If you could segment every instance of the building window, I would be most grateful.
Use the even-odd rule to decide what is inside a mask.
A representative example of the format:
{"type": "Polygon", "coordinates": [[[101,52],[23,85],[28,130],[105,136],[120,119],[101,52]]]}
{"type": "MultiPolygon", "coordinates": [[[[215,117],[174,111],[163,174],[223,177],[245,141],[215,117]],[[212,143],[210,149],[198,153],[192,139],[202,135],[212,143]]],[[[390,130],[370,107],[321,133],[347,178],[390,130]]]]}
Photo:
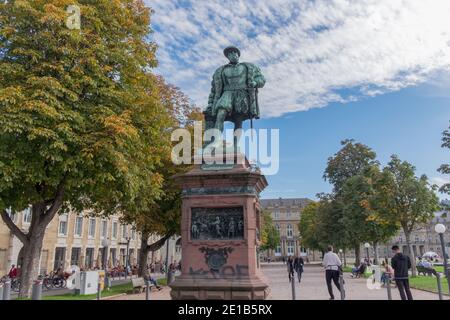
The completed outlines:
{"type": "Polygon", "coordinates": [[[276,224],[275,227],[278,233],[280,234],[280,225],[278,224],[276,224]]]}
{"type": "Polygon", "coordinates": [[[75,236],[81,237],[82,236],[83,222],[83,217],[79,216],[78,215],[75,219],[75,236]]]}
{"type": "Polygon", "coordinates": [[[131,231],[131,236],[132,240],[135,240],[136,238],[136,231],[133,227],[131,231]]]}
{"type": "Polygon", "coordinates": [[[121,235],[123,239],[125,239],[127,235],[127,227],[126,225],[122,225],[122,235],[121,235]]]}
{"type": "Polygon", "coordinates": [[[274,213],[274,217],[275,219],[279,219],[280,216],[279,211],[275,211],[274,213]]]}
{"type": "Polygon", "coordinates": [[[287,246],[287,254],[290,255],[294,255],[294,242],[292,241],[288,241],[287,246]]]}
{"type": "Polygon", "coordinates": [[[287,211],[287,212],[286,214],[289,219],[291,216],[291,211],[287,211]]]}
{"type": "Polygon", "coordinates": [[[102,236],[103,238],[107,238],[107,222],[106,220],[102,220],[102,236]]]}
{"type": "Polygon", "coordinates": [[[71,255],[71,265],[75,265],[79,266],[81,252],[81,248],[72,248],[71,255]]]}
{"type": "Polygon", "coordinates": [[[279,244],[275,249],[275,255],[281,255],[281,247],[279,244]]]}
{"type": "Polygon", "coordinates": [[[54,270],[56,270],[61,267],[64,269],[66,248],[62,247],[58,247],[55,249],[54,266],[54,270]]]}
{"type": "Polygon", "coordinates": [[[126,249],[122,249],[124,248],[120,249],[120,264],[123,266],[125,266],[126,256],[126,249]]]}
{"type": "Polygon", "coordinates": [[[291,224],[288,224],[287,227],[287,237],[292,237],[293,235],[293,230],[291,224]]]}
{"type": "Polygon", "coordinates": [[[6,211],[10,219],[14,222],[16,222],[17,215],[16,212],[14,212],[11,208],[7,208],[9,209],[6,209],[6,211]]]}
{"type": "Polygon", "coordinates": [[[86,255],[85,264],[87,268],[91,268],[93,267],[94,259],[94,248],[87,248],[86,251],[86,255]]]}
{"type": "Polygon", "coordinates": [[[116,252],[116,248],[111,248],[110,251],[110,260],[112,261],[112,265],[115,267],[117,264],[116,265],[117,259],[116,252]]]}
{"type": "Polygon", "coordinates": [[[112,238],[115,239],[117,238],[117,234],[118,224],[117,222],[113,222],[112,227],[112,238]]]}
{"type": "Polygon", "coordinates": [[[23,211],[23,222],[26,223],[31,223],[32,217],[31,208],[29,207],[23,211]]]}
{"type": "Polygon", "coordinates": [[[66,236],[67,234],[67,215],[62,215],[64,216],[59,217],[59,223],[58,234],[62,236],[66,236]]]}
{"type": "Polygon", "coordinates": [[[89,218],[89,223],[88,236],[93,238],[94,236],[95,238],[95,234],[96,222],[95,218],[91,218],[90,220],[89,218]]]}
{"type": "Polygon", "coordinates": [[[134,254],[135,254],[134,249],[130,249],[129,252],[129,261],[130,265],[132,265],[136,264],[136,262],[134,254]]]}

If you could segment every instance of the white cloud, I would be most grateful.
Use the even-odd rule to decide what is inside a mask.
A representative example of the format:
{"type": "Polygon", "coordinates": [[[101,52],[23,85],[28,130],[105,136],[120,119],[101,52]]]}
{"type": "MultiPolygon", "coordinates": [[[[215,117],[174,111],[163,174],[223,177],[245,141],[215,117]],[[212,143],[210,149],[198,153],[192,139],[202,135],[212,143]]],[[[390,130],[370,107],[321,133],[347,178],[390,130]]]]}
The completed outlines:
{"type": "Polygon", "coordinates": [[[441,176],[435,176],[430,179],[430,181],[432,184],[436,184],[439,187],[444,186],[442,185],[446,184],[450,183],[450,179],[449,177],[441,176]]]}
{"type": "Polygon", "coordinates": [[[262,116],[279,116],[286,113],[324,106],[332,102],[343,102],[352,101],[359,97],[374,96],[424,82],[435,73],[450,69],[450,0],[352,0],[314,1],[280,0],[265,1],[253,0],[208,1],[180,0],[175,1],[153,0],[147,2],[155,11],[152,22],[159,31],[153,35],[159,46],[158,56],[160,63],[158,71],[188,94],[200,106],[206,106],[213,70],[228,61],[221,55],[224,47],[231,44],[237,45],[242,51],[242,61],[254,62],[261,67],[267,79],[266,87],[259,91],[262,116]],[[342,89],[351,89],[352,94],[344,94],[342,89]]]}

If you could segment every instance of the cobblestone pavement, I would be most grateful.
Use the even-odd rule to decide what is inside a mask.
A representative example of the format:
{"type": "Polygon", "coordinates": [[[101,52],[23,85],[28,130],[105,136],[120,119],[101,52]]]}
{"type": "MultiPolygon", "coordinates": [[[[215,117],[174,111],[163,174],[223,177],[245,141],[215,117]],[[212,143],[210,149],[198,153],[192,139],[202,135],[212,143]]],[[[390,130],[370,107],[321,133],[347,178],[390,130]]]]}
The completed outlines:
{"type": "MultiPolygon", "coordinates": [[[[301,283],[295,282],[296,300],[328,300],[329,298],[325,280],[325,273],[322,267],[315,265],[307,265],[306,264],[301,283]]],[[[282,263],[262,264],[262,269],[268,281],[271,288],[271,292],[269,296],[269,300],[292,300],[292,288],[287,276],[286,266],[282,263]]],[[[375,289],[370,290],[367,286],[367,279],[353,279],[347,272],[344,276],[345,282],[346,300],[387,300],[387,288],[375,289]]],[[[438,300],[438,295],[420,290],[412,289],[413,298],[417,300],[438,300]]],[[[165,287],[160,291],[152,290],[150,300],[170,300],[170,288],[165,287]]],[[[111,300],[145,300],[145,293],[122,296],[111,298],[111,300]]],[[[392,296],[393,300],[400,300],[399,294],[397,289],[392,286],[392,296]]],[[[336,299],[340,299],[339,291],[333,286],[334,294],[336,299]]]]}

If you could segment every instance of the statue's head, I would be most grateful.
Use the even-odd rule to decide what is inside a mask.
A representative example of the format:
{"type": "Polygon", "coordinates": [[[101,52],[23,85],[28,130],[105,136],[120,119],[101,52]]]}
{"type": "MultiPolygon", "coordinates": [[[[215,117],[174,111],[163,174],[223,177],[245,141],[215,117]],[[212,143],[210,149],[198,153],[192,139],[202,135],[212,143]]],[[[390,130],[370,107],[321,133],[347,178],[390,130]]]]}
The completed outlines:
{"type": "Polygon", "coordinates": [[[223,52],[225,53],[223,54],[228,58],[229,62],[234,64],[238,63],[240,55],[240,51],[237,47],[232,46],[225,48],[223,52]]]}

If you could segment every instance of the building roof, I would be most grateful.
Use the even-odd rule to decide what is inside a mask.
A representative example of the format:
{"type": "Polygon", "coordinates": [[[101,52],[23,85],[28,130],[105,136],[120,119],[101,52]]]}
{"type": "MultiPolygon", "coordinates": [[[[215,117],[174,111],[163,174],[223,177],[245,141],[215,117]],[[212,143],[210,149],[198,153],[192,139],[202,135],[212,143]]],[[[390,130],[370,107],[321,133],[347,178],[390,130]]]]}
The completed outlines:
{"type": "Polygon", "coordinates": [[[313,200],[306,198],[279,198],[275,199],[261,199],[260,201],[261,205],[263,208],[274,207],[294,207],[298,206],[303,207],[309,204],[313,200]]]}

